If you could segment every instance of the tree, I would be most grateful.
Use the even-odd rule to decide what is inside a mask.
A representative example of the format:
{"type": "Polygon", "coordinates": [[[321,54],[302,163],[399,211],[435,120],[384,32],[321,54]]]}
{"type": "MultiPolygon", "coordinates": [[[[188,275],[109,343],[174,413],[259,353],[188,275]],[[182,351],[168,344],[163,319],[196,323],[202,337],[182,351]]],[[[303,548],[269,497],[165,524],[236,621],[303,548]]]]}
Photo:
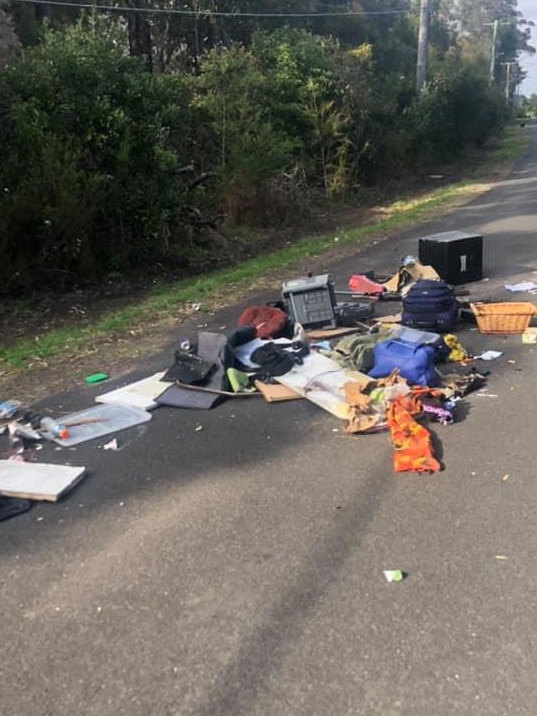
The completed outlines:
{"type": "MultiPolygon", "coordinates": [[[[454,33],[463,57],[481,62],[483,68],[489,67],[492,54],[495,58],[494,75],[495,81],[500,85],[504,83],[505,73],[501,63],[516,62],[522,53],[535,54],[535,48],[530,44],[532,21],[527,21],[517,7],[517,0],[483,0],[479,2],[472,0],[436,0],[436,12],[438,17],[449,26],[454,33]],[[494,34],[496,32],[494,52],[492,46],[494,34]]],[[[517,62],[517,68],[511,75],[519,84],[525,75],[517,62]]]]}
{"type": "Polygon", "coordinates": [[[20,49],[20,42],[16,34],[14,24],[10,14],[9,14],[5,0],[0,0],[0,69],[7,65],[18,53],[20,49]]]}

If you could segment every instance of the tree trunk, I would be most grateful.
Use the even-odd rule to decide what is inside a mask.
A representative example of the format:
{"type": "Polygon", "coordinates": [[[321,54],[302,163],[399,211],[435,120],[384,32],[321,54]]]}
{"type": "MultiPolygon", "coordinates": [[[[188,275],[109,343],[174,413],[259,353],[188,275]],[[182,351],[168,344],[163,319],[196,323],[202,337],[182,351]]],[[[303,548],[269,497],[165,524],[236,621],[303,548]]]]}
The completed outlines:
{"type": "MultiPolygon", "coordinates": [[[[147,70],[152,73],[153,71],[153,58],[151,29],[147,13],[128,12],[128,30],[130,55],[134,57],[139,57],[143,59],[147,70]]],[[[143,0],[128,0],[128,6],[134,8],[139,7],[143,7],[143,0]]]]}

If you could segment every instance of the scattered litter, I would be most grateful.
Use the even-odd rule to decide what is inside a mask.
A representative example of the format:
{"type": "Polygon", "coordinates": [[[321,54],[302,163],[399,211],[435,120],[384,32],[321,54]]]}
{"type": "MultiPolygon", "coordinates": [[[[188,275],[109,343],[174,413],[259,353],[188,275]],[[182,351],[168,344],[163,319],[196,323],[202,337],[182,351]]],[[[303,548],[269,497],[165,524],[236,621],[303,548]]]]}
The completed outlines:
{"type": "Polygon", "coordinates": [[[17,424],[11,424],[8,426],[9,442],[10,450],[12,455],[20,455],[24,452],[25,448],[23,440],[17,432],[16,427],[13,426],[17,424]]]}
{"type": "MultiPolygon", "coordinates": [[[[205,331],[207,323],[199,324],[197,339],[180,336],[173,354],[184,353],[182,364],[211,363],[202,370],[192,371],[195,381],[164,371],[95,397],[97,406],[56,419],[22,411],[19,401],[0,401],[0,428],[9,432],[10,448],[0,462],[0,497],[56,501],[86,473],[82,466],[37,464],[37,454],[28,449],[28,441],[50,437],[58,446],[48,446],[49,450],[71,449],[80,442],[108,436],[108,442],[98,444],[104,450],[118,451],[130,443],[109,436],[129,427],[138,426],[137,435],[144,433],[151,410],[160,406],[210,408],[223,398],[255,394],[270,402],[305,398],[343,421],[340,426],[331,428],[333,434],[388,432],[394,447],[394,472],[434,472],[442,468],[435,457],[429,431],[421,422],[451,423],[456,403],[472,391],[482,397],[499,398],[483,390],[488,372],[465,368],[468,354],[455,335],[442,331],[442,337],[433,330],[451,325],[452,313],[443,317],[436,308],[427,313],[429,331],[412,328],[412,311],[372,319],[375,308],[389,301],[408,301],[416,284],[433,280],[435,290],[445,284],[435,268],[410,255],[401,258],[397,271],[391,278],[371,271],[353,274],[348,284],[354,298],[369,296],[366,303],[336,303],[336,294],[349,295],[349,291],[336,291],[328,273],[283,282],[280,300],[244,309],[231,335],[222,324],[218,333],[205,331]],[[409,365],[403,369],[400,358],[379,368],[379,361],[389,343],[406,346],[409,365]],[[277,361],[250,360],[253,351],[266,348],[278,349],[277,361]],[[459,370],[448,375],[436,370],[432,363],[460,362],[459,370]],[[229,371],[222,356],[232,347],[237,364],[229,371]],[[349,346],[357,349],[345,351],[337,339],[349,334],[349,346]],[[368,364],[362,342],[372,353],[368,364]],[[422,366],[418,359],[426,352],[428,359],[422,366]]],[[[522,333],[537,310],[531,303],[503,303],[497,304],[471,304],[468,310],[481,333],[522,333]],[[484,324],[485,319],[498,317],[503,321],[484,324]],[[518,320],[512,325],[512,313],[518,320]]],[[[382,572],[389,583],[402,581],[407,575],[399,569],[382,572]]],[[[96,372],[83,378],[88,385],[109,379],[108,373],[96,372]]],[[[198,320],[208,319],[208,307],[199,302],[187,304],[193,312],[203,312],[198,320]]],[[[475,358],[491,361],[505,354],[488,349],[475,358]]],[[[509,290],[537,290],[537,282],[509,285],[509,290]]],[[[537,345],[537,329],[528,329],[521,340],[537,345]]],[[[199,434],[207,428],[196,422],[189,429],[199,434]]],[[[445,242],[475,237],[450,234],[445,242]]],[[[461,257],[461,273],[467,271],[465,255],[461,257]]],[[[455,302],[453,289],[449,289],[451,303],[455,302]]]]}
{"type": "Polygon", "coordinates": [[[85,382],[88,384],[93,384],[101,382],[106,380],[110,377],[107,373],[101,372],[96,373],[92,374],[85,377],[85,382]]]}
{"type": "Polygon", "coordinates": [[[39,425],[41,433],[45,438],[52,440],[56,438],[59,438],[63,440],[69,438],[69,429],[62,423],[49,416],[46,416],[40,419],[39,425]]]}
{"type": "Polygon", "coordinates": [[[533,327],[528,327],[522,334],[522,343],[527,344],[537,344],[537,328],[533,327]]]}
{"type": "Polygon", "coordinates": [[[384,570],[383,573],[388,583],[399,582],[403,581],[405,574],[400,570],[384,570]]]}
{"type": "Polygon", "coordinates": [[[487,361],[495,360],[503,355],[503,353],[499,351],[491,350],[486,350],[482,354],[474,356],[475,359],[479,359],[487,361]]]}
{"type": "Polygon", "coordinates": [[[527,281],[529,282],[522,282],[515,284],[505,284],[505,288],[511,292],[525,292],[532,291],[537,289],[537,284],[527,281]]]}
{"type": "Polygon", "coordinates": [[[128,405],[105,404],[93,407],[84,411],[64,416],[63,421],[65,425],[69,425],[69,437],[65,439],[54,438],[55,442],[65,447],[70,447],[86,441],[98,438],[151,420],[151,414],[144,410],[128,405]]]}
{"type": "Polygon", "coordinates": [[[0,419],[9,419],[14,416],[17,411],[21,406],[21,404],[19,401],[11,400],[0,402],[0,419]]]}
{"type": "Polygon", "coordinates": [[[504,555],[495,555],[495,559],[499,561],[507,561],[508,559],[508,557],[504,555]]]}

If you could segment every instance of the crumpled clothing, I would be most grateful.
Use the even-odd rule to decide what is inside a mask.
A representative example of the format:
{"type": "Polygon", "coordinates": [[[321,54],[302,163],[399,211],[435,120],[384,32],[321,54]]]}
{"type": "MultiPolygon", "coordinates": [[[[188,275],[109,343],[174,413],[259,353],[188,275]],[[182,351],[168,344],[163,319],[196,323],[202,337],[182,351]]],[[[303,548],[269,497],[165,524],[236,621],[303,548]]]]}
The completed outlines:
{"type": "Polygon", "coordinates": [[[468,394],[481,388],[485,385],[487,378],[487,373],[479,373],[473,368],[465,374],[451,374],[442,376],[443,394],[446,399],[453,397],[463,397],[468,394]]]}
{"type": "Polygon", "coordinates": [[[397,371],[393,371],[388,377],[378,380],[370,380],[364,383],[350,381],[344,384],[345,400],[348,405],[348,412],[347,421],[344,427],[346,433],[363,433],[381,430],[386,428],[386,417],[384,393],[388,391],[401,390],[409,390],[405,380],[399,376],[397,371]]]}
{"type": "Polygon", "coordinates": [[[443,336],[443,340],[446,345],[449,349],[449,354],[447,357],[447,362],[458,362],[464,360],[468,358],[468,353],[460,343],[455,335],[451,334],[447,334],[443,336]]]}
{"type": "Polygon", "coordinates": [[[435,405],[425,404],[425,403],[421,405],[423,412],[433,417],[437,422],[441,424],[446,425],[452,424],[454,420],[452,412],[446,408],[435,405]]]}
{"type": "Polygon", "coordinates": [[[441,466],[434,456],[432,446],[430,432],[415,420],[413,416],[418,415],[422,412],[422,405],[417,394],[413,390],[411,394],[397,397],[387,408],[386,415],[392,443],[394,447],[394,469],[395,473],[406,472],[437,472],[441,470],[441,466]]]}
{"type": "Polygon", "coordinates": [[[386,340],[385,336],[378,334],[371,334],[359,335],[353,334],[345,337],[338,341],[333,351],[328,354],[330,358],[334,360],[339,364],[345,367],[352,367],[359,371],[366,373],[373,367],[374,361],[374,347],[378,342],[386,340]]]}

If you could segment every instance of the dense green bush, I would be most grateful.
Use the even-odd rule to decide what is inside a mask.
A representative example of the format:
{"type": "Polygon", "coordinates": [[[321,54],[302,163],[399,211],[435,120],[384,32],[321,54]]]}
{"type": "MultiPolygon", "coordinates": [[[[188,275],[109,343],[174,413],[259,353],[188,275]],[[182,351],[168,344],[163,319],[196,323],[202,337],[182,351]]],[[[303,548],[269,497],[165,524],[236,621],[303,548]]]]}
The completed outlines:
{"type": "Polygon", "coordinates": [[[506,119],[505,100],[495,88],[489,87],[488,79],[480,74],[470,65],[453,65],[445,67],[436,72],[420,98],[414,102],[406,116],[405,129],[410,139],[409,146],[410,157],[425,167],[432,162],[442,162],[455,157],[467,146],[481,147],[487,139],[506,119]]]}
{"type": "Polygon", "coordinates": [[[124,30],[91,17],[57,30],[45,29],[41,43],[24,51],[19,59],[0,73],[0,279],[3,292],[43,285],[63,287],[82,281],[95,281],[109,273],[187,264],[192,256],[211,245],[200,233],[207,217],[223,214],[231,224],[277,224],[304,213],[312,201],[341,196],[360,183],[378,181],[452,158],[467,145],[481,145],[504,120],[504,106],[475,66],[457,58],[438,62],[431,81],[419,99],[414,92],[409,33],[387,37],[381,49],[365,42],[352,50],[342,48],[337,41],[292,28],[253,33],[250,46],[217,47],[198,59],[196,73],[149,74],[139,61],[128,56],[124,30]],[[390,59],[397,58],[398,70],[389,71],[390,59]]]}
{"type": "Polygon", "coordinates": [[[113,270],[126,270],[154,261],[181,256],[188,235],[181,225],[181,215],[188,198],[185,181],[179,169],[190,162],[195,125],[188,86],[180,76],[151,76],[124,52],[120,35],[91,19],[57,32],[47,31],[42,44],[25,52],[21,59],[0,75],[0,94],[3,119],[0,135],[0,247],[4,259],[0,271],[3,288],[34,283],[70,283],[82,279],[93,280],[113,270]]]}

